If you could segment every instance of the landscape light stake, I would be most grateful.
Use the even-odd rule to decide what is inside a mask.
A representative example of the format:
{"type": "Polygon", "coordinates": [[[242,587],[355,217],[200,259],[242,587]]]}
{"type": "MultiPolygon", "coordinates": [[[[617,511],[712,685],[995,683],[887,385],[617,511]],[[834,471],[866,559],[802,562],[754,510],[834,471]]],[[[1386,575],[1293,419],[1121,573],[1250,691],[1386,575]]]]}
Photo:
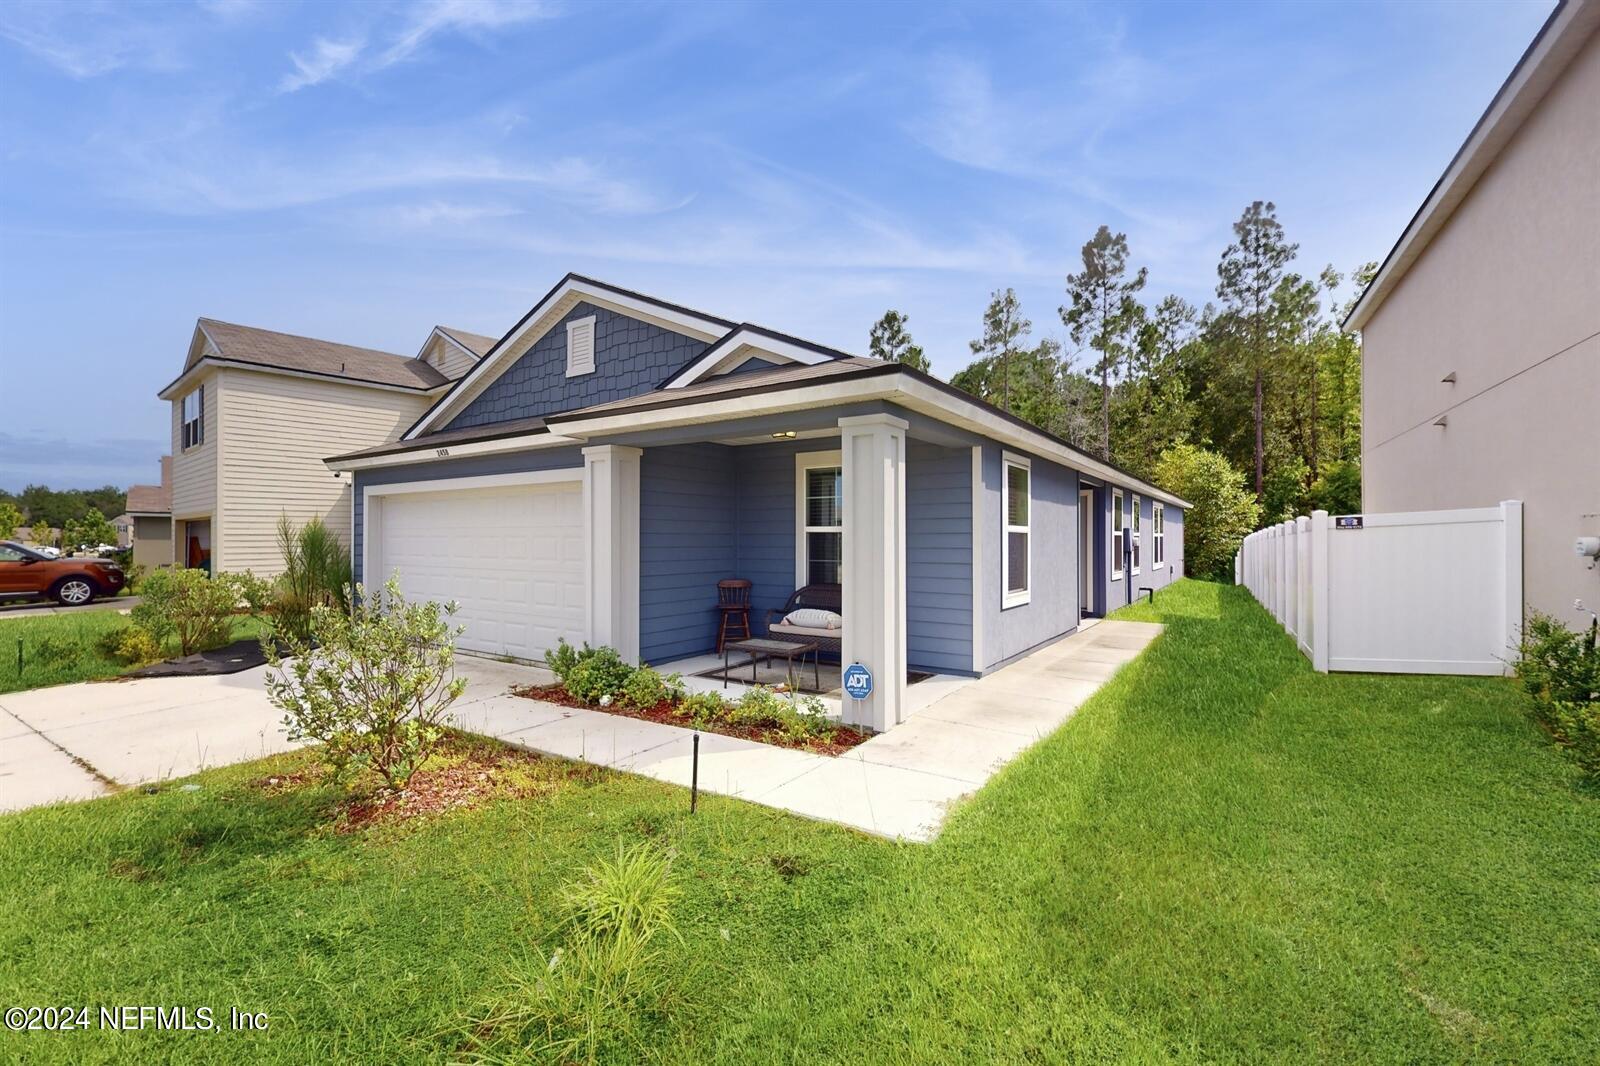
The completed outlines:
{"type": "Polygon", "coordinates": [[[696,814],[698,791],[698,765],[700,741],[700,733],[694,732],[692,739],[692,763],[691,786],[691,815],[696,814]]]}
{"type": "Polygon", "coordinates": [[[17,673],[20,678],[23,668],[23,660],[24,650],[23,639],[19,638],[17,642],[17,673]]]}

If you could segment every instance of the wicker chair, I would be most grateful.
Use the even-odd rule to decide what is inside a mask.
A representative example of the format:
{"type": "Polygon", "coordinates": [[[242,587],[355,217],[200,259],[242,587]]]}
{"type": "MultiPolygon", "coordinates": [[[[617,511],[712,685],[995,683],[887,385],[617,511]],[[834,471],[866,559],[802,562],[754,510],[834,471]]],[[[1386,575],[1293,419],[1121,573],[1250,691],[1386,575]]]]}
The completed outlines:
{"type": "Polygon", "coordinates": [[[796,590],[781,609],[767,611],[766,624],[769,639],[814,642],[818,644],[820,649],[836,657],[842,653],[842,629],[831,630],[787,625],[782,620],[793,611],[805,608],[820,609],[842,614],[842,587],[838,584],[812,584],[796,590]]]}

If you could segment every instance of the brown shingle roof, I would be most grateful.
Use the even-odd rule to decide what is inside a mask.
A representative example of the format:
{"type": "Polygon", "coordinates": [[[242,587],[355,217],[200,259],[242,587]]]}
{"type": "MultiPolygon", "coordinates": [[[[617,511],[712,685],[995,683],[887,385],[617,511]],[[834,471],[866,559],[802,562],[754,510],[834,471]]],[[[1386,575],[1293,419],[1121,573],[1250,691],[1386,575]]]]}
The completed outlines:
{"type": "Polygon", "coordinates": [[[129,514],[165,514],[171,512],[171,496],[170,487],[150,485],[133,485],[127,490],[126,509],[129,514]]]}
{"type": "Polygon", "coordinates": [[[343,378],[353,381],[427,390],[449,380],[433,367],[417,358],[202,318],[198,324],[215,346],[220,357],[227,360],[343,378]]]}
{"type": "Polygon", "coordinates": [[[480,357],[484,356],[498,342],[498,338],[486,336],[450,327],[440,325],[435,327],[441,332],[446,334],[480,357]]]}

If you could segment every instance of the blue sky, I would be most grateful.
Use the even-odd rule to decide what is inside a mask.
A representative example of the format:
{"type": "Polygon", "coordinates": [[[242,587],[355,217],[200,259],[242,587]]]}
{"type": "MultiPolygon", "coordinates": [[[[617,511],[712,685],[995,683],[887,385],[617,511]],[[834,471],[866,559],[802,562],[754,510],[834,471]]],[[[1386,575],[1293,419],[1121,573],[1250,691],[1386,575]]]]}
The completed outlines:
{"type": "Polygon", "coordinates": [[[1208,300],[1230,224],[1252,198],[1273,199],[1308,272],[1382,257],[1553,6],[1549,3],[743,5],[417,2],[300,5],[229,0],[174,4],[32,4],[12,1],[0,13],[0,488],[153,481],[168,418],[155,393],[178,373],[198,315],[413,354],[435,322],[498,336],[568,269],[859,352],[881,311],[898,307],[944,377],[963,366],[991,289],[1014,286],[1038,334],[1061,335],[1062,282],[1099,223],[1127,232],[1134,262],[1150,267],[1150,294],[1208,300]]]}

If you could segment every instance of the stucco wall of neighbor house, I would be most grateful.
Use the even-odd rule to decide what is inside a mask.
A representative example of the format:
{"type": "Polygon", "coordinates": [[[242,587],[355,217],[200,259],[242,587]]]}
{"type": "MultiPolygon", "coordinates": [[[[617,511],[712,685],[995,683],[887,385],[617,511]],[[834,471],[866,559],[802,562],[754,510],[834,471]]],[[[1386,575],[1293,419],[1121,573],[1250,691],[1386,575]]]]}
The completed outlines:
{"type": "MultiPolygon", "coordinates": [[[[640,512],[640,655],[646,662],[659,663],[702,653],[714,647],[718,617],[715,610],[717,581],[742,577],[738,571],[736,545],[737,501],[733,491],[736,449],[718,444],[692,444],[645,449],[641,461],[640,512]]],[[[752,617],[752,634],[761,633],[752,617]]]]}
{"type": "Polygon", "coordinates": [[[1030,533],[1032,560],[1029,603],[1004,609],[1004,578],[1002,544],[1004,537],[1002,446],[985,443],[982,458],[984,526],[980,532],[983,573],[983,598],[978,612],[983,631],[982,647],[986,670],[1072,631],[1078,624],[1077,502],[1078,472],[1037,456],[1024,456],[1030,459],[1030,533]]]}
{"type": "Polygon", "coordinates": [[[134,516],[133,521],[133,542],[132,563],[152,570],[158,567],[172,565],[174,561],[173,536],[173,522],[169,516],[134,516]]]}
{"type": "MultiPolygon", "coordinates": [[[[583,459],[579,446],[499,454],[355,471],[353,496],[354,530],[352,544],[352,560],[355,579],[360,583],[367,580],[363,570],[363,554],[365,538],[363,498],[365,487],[543,470],[573,469],[576,477],[582,479],[583,459]]],[[[375,575],[378,581],[386,580],[387,575],[375,575]]]]}
{"type": "Polygon", "coordinates": [[[446,428],[455,429],[483,426],[502,421],[539,416],[619,399],[654,389],[673,372],[707,347],[703,341],[586,302],[580,302],[454,417],[446,428]],[[569,378],[566,374],[567,322],[595,316],[594,372],[569,378]]]}
{"type": "Polygon", "coordinates": [[[1600,117],[1600,38],[1593,36],[1362,330],[1363,348],[1363,508],[1371,513],[1488,506],[1510,498],[1524,501],[1524,588],[1527,605],[1577,626],[1587,621],[1573,607],[1574,598],[1600,604],[1600,571],[1588,570],[1571,546],[1578,535],[1600,535],[1600,473],[1595,426],[1600,423],[1600,117]]]}

